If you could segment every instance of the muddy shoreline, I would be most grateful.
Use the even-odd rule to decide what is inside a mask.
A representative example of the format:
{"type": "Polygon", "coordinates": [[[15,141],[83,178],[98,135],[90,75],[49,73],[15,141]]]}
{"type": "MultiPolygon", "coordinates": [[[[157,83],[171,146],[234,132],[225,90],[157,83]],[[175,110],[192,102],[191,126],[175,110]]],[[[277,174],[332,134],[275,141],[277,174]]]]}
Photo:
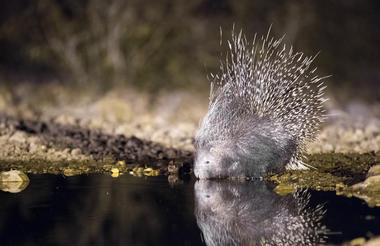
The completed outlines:
{"type": "MultiPolygon", "coordinates": [[[[167,175],[169,183],[176,184],[191,177],[192,173],[193,158],[191,133],[194,126],[173,137],[166,132],[159,132],[164,137],[159,141],[149,140],[133,135],[127,135],[105,129],[112,129],[107,121],[100,127],[91,127],[81,124],[79,118],[73,118],[68,122],[62,122],[61,118],[47,118],[47,120],[32,119],[25,117],[17,117],[2,113],[0,117],[0,142],[3,147],[0,150],[0,171],[19,170],[26,173],[41,174],[46,173],[70,176],[83,174],[100,173],[106,173],[115,177],[126,174],[142,177],[146,176],[167,175]],[[161,141],[167,139],[171,141],[161,141]]],[[[371,136],[378,137],[378,128],[374,127],[371,131],[355,130],[351,131],[349,126],[343,126],[338,123],[329,125],[322,130],[320,138],[312,144],[305,157],[305,161],[315,168],[304,171],[287,171],[281,174],[269,174],[268,179],[277,184],[277,191],[281,194],[287,193],[299,188],[327,191],[335,191],[340,195],[360,197],[372,206],[380,206],[378,181],[372,189],[367,189],[370,168],[380,166],[380,152],[374,150],[362,151],[347,151],[341,152],[329,151],[329,143],[334,143],[337,148],[344,147],[350,150],[349,146],[361,141],[357,134],[365,133],[364,139],[367,145],[372,141],[371,136]],[[330,135],[335,128],[339,130],[346,129],[342,134],[330,135]]],[[[130,132],[142,135],[148,134],[146,130],[129,124],[131,129],[127,130],[128,124],[124,124],[122,132],[130,132]]],[[[157,127],[152,122],[150,132],[159,131],[157,127]]],[[[378,179],[371,178],[371,182],[378,179]]]]}
{"type": "MultiPolygon", "coordinates": [[[[193,155],[192,151],[166,147],[162,144],[151,141],[138,138],[134,136],[127,137],[122,134],[115,135],[103,133],[101,129],[88,129],[75,125],[57,123],[53,121],[42,121],[26,119],[20,119],[4,114],[0,114],[0,125],[3,138],[8,134],[10,140],[15,140],[19,142],[25,142],[27,138],[37,136],[41,141],[38,143],[49,148],[70,149],[73,155],[83,154],[89,156],[96,161],[107,161],[111,160],[118,161],[123,160],[126,164],[135,163],[140,163],[146,165],[162,160],[167,164],[171,161],[181,159],[188,162],[192,161],[193,155]],[[12,137],[19,134],[26,139],[12,139],[12,137]]],[[[307,155],[308,163],[324,172],[326,171],[338,174],[340,176],[349,174],[356,175],[368,167],[368,162],[375,160],[377,155],[373,150],[363,155],[356,153],[319,153],[307,155]]]]}
{"type": "Polygon", "coordinates": [[[166,147],[161,144],[150,141],[140,139],[134,136],[126,137],[120,134],[116,135],[106,134],[99,129],[95,130],[85,129],[78,126],[70,125],[63,125],[58,123],[19,119],[2,114],[0,114],[0,120],[3,136],[9,136],[9,143],[13,142],[15,145],[19,144],[19,149],[14,148],[15,154],[7,158],[6,153],[2,153],[0,160],[0,170],[18,169],[28,173],[51,173],[56,174],[63,173],[67,168],[72,169],[74,174],[93,173],[97,173],[111,170],[112,166],[116,166],[123,171],[136,168],[151,168],[156,170],[160,170],[160,174],[168,174],[168,166],[176,166],[175,171],[181,172],[190,173],[192,164],[193,154],[189,151],[166,147]],[[54,153],[57,151],[48,151],[52,149],[63,153],[54,153]],[[23,158],[16,157],[23,154],[23,158]],[[56,156],[63,157],[57,159],[56,156]],[[27,140],[33,139],[31,142],[27,140]],[[34,139],[36,136],[38,140],[34,139]]]}

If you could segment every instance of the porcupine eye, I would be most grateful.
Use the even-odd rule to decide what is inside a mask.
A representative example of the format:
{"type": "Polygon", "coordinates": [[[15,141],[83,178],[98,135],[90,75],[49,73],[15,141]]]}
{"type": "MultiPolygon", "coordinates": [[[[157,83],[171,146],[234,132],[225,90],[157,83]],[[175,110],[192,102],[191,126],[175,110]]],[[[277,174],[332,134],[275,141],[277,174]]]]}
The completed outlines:
{"type": "Polygon", "coordinates": [[[205,164],[209,164],[211,162],[207,161],[206,160],[205,164]]]}

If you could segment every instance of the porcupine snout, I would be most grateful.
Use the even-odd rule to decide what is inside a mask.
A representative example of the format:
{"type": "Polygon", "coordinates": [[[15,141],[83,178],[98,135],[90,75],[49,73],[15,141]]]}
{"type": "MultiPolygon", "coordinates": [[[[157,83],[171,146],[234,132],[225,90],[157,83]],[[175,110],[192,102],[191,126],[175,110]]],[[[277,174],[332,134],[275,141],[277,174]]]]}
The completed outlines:
{"type": "Polygon", "coordinates": [[[194,165],[194,173],[197,178],[202,179],[206,179],[210,178],[214,176],[211,172],[214,170],[215,173],[218,168],[218,163],[220,158],[218,158],[215,156],[213,156],[209,149],[200,149],[202,150],[197,150],[195,154],[195,161],[196,165],[194,165]]]}
{"type": "Polygon", "coordinates": [[[237,153],[237,152],[233,147],[233,143],[227,143],[230,145],[222,144],[218,144],[210,145],[213,147],[197,147],[195,153],[194,172],[195,176],[199,179],[210,179],[219,178],[217,179],[226,178],[232,176],[241,176],[244,172],[242,169],[243,167],[240,162],[241,157],[237,153]]]}
{"type": "Polygon", "coordinates": [[[194,171],[195,176],[199,179],[208,179],[234,177],[239,178],[251,177],[256,178],[261,178],[265,176],[267,172],[276,171],[276,172],[284,170],[285,166],[290,160],[298,144],[278,125],[265,121],[252,120],[244,122],[248,128],[241,125],[240,129],[246,129],[238,134],[242,138],[232,138],[228,140],[219,136],[223,140],[211,139],[203,130],[206,125],[202,125],[195,139],[195,148],[194,171]],[[275,129],[275,134],[268,134],[275,129]]]}
{"type": "Polygon", "coordinates": [[[231,170],[232,166],[231,165],[231,151],[227,148],[223,148],[217,145],[208,149],[207,147],[203,148],[201,147],[196,149],[195,155],[195,159],[194,172],[195,176],[200,179],[221,178],[225,178],[229,176],[228,174],[228,170],[232,171],[231,170]]]}

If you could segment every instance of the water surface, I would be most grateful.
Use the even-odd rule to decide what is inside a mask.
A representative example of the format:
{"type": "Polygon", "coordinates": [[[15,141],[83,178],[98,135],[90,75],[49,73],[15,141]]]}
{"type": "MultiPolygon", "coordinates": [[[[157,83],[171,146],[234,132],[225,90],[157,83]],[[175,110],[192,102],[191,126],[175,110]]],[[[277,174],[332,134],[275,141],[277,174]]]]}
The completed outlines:
{"type": "Polygon", "coordinates": [[[125,175],[115,178],[104,175],[85,175],[69,177],[50,175],[30,175],[30,185],[23,191],[15,194],[0,191],[0,245],[197,245],[228,244],[231,238],[239,243],[264,239],[268,242],[280,242],[290,235],[295,242],[313,243],[320,239],[337,244],[362,236],[380,235],[380,208],[370,208],[359,199],[337,196],[332,192],[301,192],[283,197],[279,196],[272,191],[272,185],[257,181],[247,183],[219,182],[197,182],[193,180],[174,186],[169,185],[166,176],[141,178],[125,175]]]}

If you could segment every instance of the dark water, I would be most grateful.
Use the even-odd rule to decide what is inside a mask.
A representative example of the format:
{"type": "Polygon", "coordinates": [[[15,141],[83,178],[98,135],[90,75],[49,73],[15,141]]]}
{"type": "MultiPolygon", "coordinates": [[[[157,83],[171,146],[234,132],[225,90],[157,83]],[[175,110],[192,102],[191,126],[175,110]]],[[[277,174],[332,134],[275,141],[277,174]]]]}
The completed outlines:
{"type": "Polygon", "coordinates": [[[315,244],[324,238],[327,242],[336,244],[362,236],[380,235],[380,208],[369,208],[359,199],[336,196],[333,192],[303,192],[281,197],[274,193],[271,185],[259,181],[244,183],[222,182],[196,182],[192,180],[173,187],[168,184],[167,177],[157,177],[141,178],[125,175],[115,179],[104,175],[96,175],[67,177],[51,175],[33,175],[28,187],[20,193],[13,194],[0,191],[0,245],[206,245],[221,245],[244,244],[255,241],[267,242],[277,245],[301,245],[315,244]]]}

